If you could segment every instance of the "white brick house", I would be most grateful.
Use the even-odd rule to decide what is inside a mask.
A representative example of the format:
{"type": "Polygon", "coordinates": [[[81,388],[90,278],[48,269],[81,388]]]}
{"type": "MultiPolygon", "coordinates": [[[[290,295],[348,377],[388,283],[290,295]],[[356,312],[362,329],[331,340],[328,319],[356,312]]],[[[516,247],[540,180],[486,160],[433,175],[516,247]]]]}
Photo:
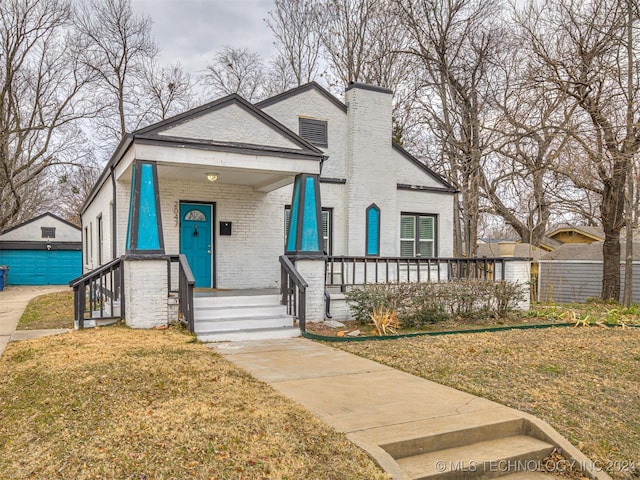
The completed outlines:
{"type": "MultiPolygon", "coordinates": [[[[167,255],[185,254],[195,278],[196,289],[258,289],[279,287],[281,276],[279,258],[285,251],[285,224],[290,215],[297,221],[288,227],[291,241],[286,247],[291,254],[324,249],[329,255],[395,257],[408,256],[451,257],[454,188],[392,141],[392,91],[364,84],[349,85],[344,104],[314,82],[253,105],[234,94],[127,135],[116,150],[82,209],[84,272],[89,272],[123,256],[131,261],[124,267],[128,325],[145,326],[166,322],[166,302],[160,298],[164,289],[150,284],[166,284],[168,279],[158,279],[167,255]],[[132,318],[134,311],[146,311],[134,304],[144,298],[152,304],[164,304],[164,309],[146,309],[148,319],[132,318]],[[321,245],[305,244],[305,235],[317,229],[321,245]],[[318,212],[317,221],[305,219],[313,202],[318,212]],[[143,257],[157,262],[155,268],[141,261],[143,257]],[[292,195],[300,178],[300,198],[292,195]]],[[[316,311],[308,319],[320,322],[319,314],[321,298],[316,298],[316,311]]],[[[313,311],[314,299],[309,298],[307,307],[313,311]]]]}

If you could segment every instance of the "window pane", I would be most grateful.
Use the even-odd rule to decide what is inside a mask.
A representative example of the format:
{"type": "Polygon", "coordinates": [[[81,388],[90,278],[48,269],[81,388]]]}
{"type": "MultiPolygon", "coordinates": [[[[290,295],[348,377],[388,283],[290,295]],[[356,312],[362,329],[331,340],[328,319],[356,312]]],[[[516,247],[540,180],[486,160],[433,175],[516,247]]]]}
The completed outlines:
{"type": "Polygon", "coordinates": [[[415,216],[402,215],[401,218],[401,230],[400,235],[401,239],[414,240],[415,238],[415,216]]]}
{"type": "Polygon", "coordinates": [[[184,219],[190,221],[206,221],[206,217],[205,217],[204,213],[201,212],[197,210],[190,210],[190,211],[186,213],[184,219]]]}
{"type": "Polygon", "coordinates": [[[411,241],[407,240],[402,240],[400,243],[400,255],[403,257],[413,257],[414,255],[414,245],[415,243],[412,239],[411,241]]]}
{"type": "Polygon", "coordinates": [[[419,240],[434,240],[434,217],[420,216],[419,219],[419,240]]]}
{"type": "Polygon", "coordinates": [[[433,244],[434,245],[432,241],[420,241],[419,244],[419,252],[421,257],[428,257],[430,258],[434,256],[433,248],[433,244]]]}
{"type": "Polygon", "coordinates": [[[329,254],[330,252],[329,240],[330,234],[329,227],[330,229],[330,212],[325,209],[322,213],[322,222],[323,250],[329,254]]]}
{"type": "Polygon", "coordinates": [[[289,226],[291,210],[287,206],[285,209],[284,215],[285,213],[284,220],[284,224],[285,240],[286,242],[286,238],[289,226]]]}

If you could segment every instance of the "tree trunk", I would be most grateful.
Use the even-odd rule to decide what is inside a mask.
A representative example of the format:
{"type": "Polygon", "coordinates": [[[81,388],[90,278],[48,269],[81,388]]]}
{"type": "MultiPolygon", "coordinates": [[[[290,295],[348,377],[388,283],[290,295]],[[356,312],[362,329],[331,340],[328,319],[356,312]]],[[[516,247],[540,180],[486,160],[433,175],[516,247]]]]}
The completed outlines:
{"type": "Polygon", "coordinates": [[[621,259],[620,234],[624,221],[626,159],[615,159],[612,176],[604,185],[602,201],[600,208],[605,238],[603,249],[603,280],[601,298],[605,301],[609,300],[620,301],[620,263],[621,259]]]}

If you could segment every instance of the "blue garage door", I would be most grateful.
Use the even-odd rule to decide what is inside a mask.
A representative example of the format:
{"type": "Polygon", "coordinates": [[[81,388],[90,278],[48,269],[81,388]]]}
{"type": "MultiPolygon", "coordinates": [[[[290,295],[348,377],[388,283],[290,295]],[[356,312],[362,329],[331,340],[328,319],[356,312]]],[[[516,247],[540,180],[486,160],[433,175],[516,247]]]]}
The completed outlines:
{"type": "Polygon", "coordinates": [[[54,250],[50,251],[42,250],[0,250],[0,265],[9,265],[8,280],[8,285],[63,285],[82,274],[81,251],[54,250]]]}

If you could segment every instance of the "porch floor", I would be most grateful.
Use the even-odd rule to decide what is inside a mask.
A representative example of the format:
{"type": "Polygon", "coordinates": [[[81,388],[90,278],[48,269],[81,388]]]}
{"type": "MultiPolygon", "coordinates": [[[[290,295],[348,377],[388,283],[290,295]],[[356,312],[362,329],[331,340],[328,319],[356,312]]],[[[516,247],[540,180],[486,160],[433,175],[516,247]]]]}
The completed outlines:
{"type": "Polygon", "coordinates": [[[277,288],[251,289],[200,289],[196,288],[194,291],[194,297],[223,297],[246,296],[269,295],[278,295],[281,291],[277,288]]]}

